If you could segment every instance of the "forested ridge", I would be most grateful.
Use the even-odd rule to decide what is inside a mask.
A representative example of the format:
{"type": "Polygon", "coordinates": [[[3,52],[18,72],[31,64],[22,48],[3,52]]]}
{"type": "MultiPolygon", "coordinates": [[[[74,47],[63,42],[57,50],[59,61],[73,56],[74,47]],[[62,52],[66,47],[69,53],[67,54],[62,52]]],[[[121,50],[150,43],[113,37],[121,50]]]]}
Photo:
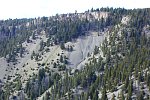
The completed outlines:
{"type": "MultiPolygon", "coordinates": [[[[0,100],[7,100],[11,98],[10,94],[17,90],[21,92],[16,96],[12,96],[12,99],[16,100],[17,98],[20,100],[34,100],[41,96],[43,100],[89,100],[87,99],[96,100],[130,100],[134,99],[139,100],[150,100],[150,33],[150,8],[140,9],[127,10],[123,8],[105,8],[95,9],[91,8],[93,9],[84,12],[83,15],[91,15],[92,12],[106,12],[109,16],[94,18],[92,15],[89,19],[87,16],[85,18],[79,17],[79,13],[66,14],[58,15],[50,17],[46,17],[31,19],[11,19],[3,21],[0,21],[0,38],[1,36],[0,45],[0,57],[6,57],[8,62],[16,62],[15,56],[18,56],[17,53],[20,53],[20,57],[24,50],[21,44],[25,41],[32,42],[29,37],[35,38],[35,35],[40,34],[40,32],[44,30],[48,39],[46,43],[41,42],[41,52],[44,47],[42,46],[47,46],[60,45],[62,50],[67,50],[64,46],[65,43],[76,39],[80,36],[84,36],[90,31],[95,31],[99,33],[99,35],[107,29],[105,38],[103,42],[99,47],[95,47],[93,55],[89,55],[89,58],[83,69],[80,70],[76,69],[72,74],[71,68],[66,68],[67,64],[68,64],[66,56],[60,56],[60,64],[53,63],[53,68],[59,68],[59,72],[55,72],[51,70],[44,64],[39,66],[46,66],[45,68],[41,68],[38,73],[29,79],[24,88],[23,89],[19,77],[15,80],[16,84],[8,83],[0,88],[0,100]],[[127,21],[123,22],[123,18],[126,18],[127,21]],[[46,92],[44,91],[49,90],[46,92]]],[[[70,47],[69,52],[73,51],[73,47],[70,47]]]]}

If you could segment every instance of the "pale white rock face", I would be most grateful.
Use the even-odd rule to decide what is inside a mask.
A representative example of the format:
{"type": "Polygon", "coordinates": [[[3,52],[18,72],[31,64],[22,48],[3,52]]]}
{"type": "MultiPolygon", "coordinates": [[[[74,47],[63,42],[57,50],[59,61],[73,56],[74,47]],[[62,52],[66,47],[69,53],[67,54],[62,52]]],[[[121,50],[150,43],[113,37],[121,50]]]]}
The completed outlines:
{"type": "MultiPolygon", "coordinates": [[[[78,13],[77,15],[79,18],[79,19],[83,20],[87,18],[87,20],[91,21],[91,20],[95,19],[100,20],[102,18],[106,19],[108,17],[109,13],[107,12],[87,12],[85,13],[78,13]]],[[[68,14],[67,13],[66,18],[71,17],[72,18],[76,16],[76,15],[72,14],[68,14]]],[[[63,20],[64,18],[63,19],[62,15],[58,15],[59,19],[59,20],[63,20]]]]}
{"type": "Polygon", "coordinates": [[[29,27],[30,23],[28,21],[26,24],[26,27],[29,27]]]}
{"type": "Polygon", "coordinates": [[[130,20],[130,16],[124,16],[121,21],[121,23],[127,25],[130,20]]]}
{"type": "Polygon", "coordinates": [[[108,12],[91,12],[91,14],[95,19],[99,19],[104,18],[105,20],[108,16],[108,12]]]}
{"type": "MultiPolygon", "coordinates": [[[[86,58],[89,52],[90,55],[94,50],[95,46],[100,46],[100,42],[101,44],[104,39],[104,37],[105,36],[101,35],[99,37],[97,32],[92,32],[87,36],[83,37],[79,37],[76,42],[71,44],[72,46],[73,44],[73,50],[72,52],[68,52],[67,55],[67,56],[69,59],[69,63],[68,67],[75,68],[81,69],[79,68],[83,66],[84,66],[85,62],[84,64],[83,62],[86,58]]],[[[70,44],[65,44],[68,45],[70,44]]]]}
{"type": "Polygon", "coordinates": [[[142,34],[144,34],[148,37],[150,37],[150,26],[148,25],[146,25],[143,29],[142,34]]]}

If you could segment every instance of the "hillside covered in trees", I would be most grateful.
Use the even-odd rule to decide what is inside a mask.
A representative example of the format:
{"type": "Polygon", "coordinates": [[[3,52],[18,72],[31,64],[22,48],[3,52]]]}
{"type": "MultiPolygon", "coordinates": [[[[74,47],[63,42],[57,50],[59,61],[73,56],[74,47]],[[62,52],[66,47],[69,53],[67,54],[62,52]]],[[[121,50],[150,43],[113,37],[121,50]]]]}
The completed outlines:
{"type": "MultiPolygon", "coordinates": [[[[54,16],[31,19],[16,19],[0,20],[0,55],[1,59],[6,61],[7,69],[5,71],[7,74],[9,67],[14,76],[6,75],[0,79],[0,100],[133,100],[150,100],[150,8],[129,10],[122,8],[99,8],[86,11],[83,13],[76,13],[62,14],[54,16]],[[70,67],[73,61],[70,55],[79,49],[78,44],[80,44],[79,46],[85,46],[86,39],[93,36],[92,40],[87,40],[90,43],[101,42],[98,45],[90,45],[95,47],[86,53],[84,52],[90,48],[88,44],[85,50],[81,49],[78,57],[82,55],[81,60],[78,65],[84,65],[79,68],[76,66],[70,67]],[[33,73],[26,76],[23,74],[14,73],[22,70],[15,66],[21,66],[25,74],[28,74],[32,69],[33,73]],[[35,65],[37,69],[33,69],[35,65]],[[29,45],[29,52],[27,49],[29,45]],[[27,62],[23,61],[24,58],[27,62]],[[102,39],[102,42],[99,40],[102,39]]],[[[5,66],[0,64],[0,70],[3,70],[1,66],[5,66]]]]}

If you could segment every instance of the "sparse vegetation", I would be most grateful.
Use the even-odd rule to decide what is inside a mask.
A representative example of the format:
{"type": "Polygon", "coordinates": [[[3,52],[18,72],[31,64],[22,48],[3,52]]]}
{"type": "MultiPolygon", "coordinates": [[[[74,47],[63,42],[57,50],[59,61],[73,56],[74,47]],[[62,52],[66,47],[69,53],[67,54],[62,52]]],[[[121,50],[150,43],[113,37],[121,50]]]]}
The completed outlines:
{"type": "MultiPolygon", "coordinates": [[[[0,100],[7,100],[14,91],[23,91],[26,96],[22,96],[27,99],[34,100],[38,97],[42,95],[46,90],[51,89],[42,97],[46,100],[60,99],[71,100],[88,100],[86,99],[96,100],[100,99],[105,100],[110,99],[115,100],[116,98],[122,100],[126,99],[128,100],[135,99],[140,100],[149,99],[150,87],[150,44],[150,40],[149,35],[146,34],[145,27],[150,26],[150,9],[138,9],[128,10],[120,8],[115,9],[111,8],[107,8],[95,9],[92,8],[90,12],[87,10],[86,14],[92,16],[92,12],[100,13],[101,12],[109,13],[107,17],[101,17],[98,21],[94,16],[90,19],[86,18],[80,18],[74,14],[70,14],[70,18],[65,15],[61,19],[59,15],[52,17],[42,17],[38,19],[17,19],[4,21],[0,21],[0,33],[3,34],[1,38],[0,45],[0,56],[6,58],[7,63],[7,67],[11,67],[4,71],[11,72],[14,70],[20,71],[19,67],[15,67],[19,62],[17,62],[17,57],[23,58],[26,51],[22,44],[25,40],[27,43],[31,43],[37,39],[36,35],[39,33],[44,31],[47,38],[48,38],[46,42],[40,37],[40,44],[39,49],[35,51],[31,54],[31,60],[34,61],[35,60],[39,67],[33,68],[34,65],[30,66],[30,62],[26,62],[22,66],[24,75],[29,75],[24,89],[23,87],[21,77],[17,72],[14,77],[6,74],[3,78],[6,82],[2,88],[0,87],[0,100]],[[103,42],[100,46],[95,46],[94,50],[92,54],[88,53],[87,56],[90,57],[83,68],[77,69],[68,68],[69,63],[70,65],[69,59],[65,56],[65,52],[70,53],[75,50],[73,45],[69,45],[65,47],[65,43],[69,41],[74,41],[78,36],[84,37],[90,31],[103,32],[106,30],[108,32],[104,33],[107,36],[103,42]],[[48,49],[55,45],[59,45],[64,52],[60,53],[56,52],[57,58],[49,62],[42,62],[44,56],[46,57],[45,53],[47,53],[53,49],[48,49]],[[122,20],[126,15],[129,20],[126,25],[122,20]],[[32,24],[28,28],[25,24],[28,22],[32,24]],[[40,23],[34,24],[31,22],[39,20],[40,23]],[[30,74],[28,69],[25,69],[28,65],[31,72],[30,74]],[[14,78],[15,78],[14,82],[9,82],[14,78]],[[37,74],[32,71],[38,71],[37,74]],[[111,97],[107,96],[111,94],[113,95],[111,97]],[[120,94],[116,94],[117,91],[120,94]],[[14,67],[11,68],[12,64],[14,67]],[[101,95],[101,98],[98,96],[101,95]]],[[[17,95],[12,97],[17,98],[17,95]]],[[[77,66],[73,67],[76,68],[77,66]]]]}

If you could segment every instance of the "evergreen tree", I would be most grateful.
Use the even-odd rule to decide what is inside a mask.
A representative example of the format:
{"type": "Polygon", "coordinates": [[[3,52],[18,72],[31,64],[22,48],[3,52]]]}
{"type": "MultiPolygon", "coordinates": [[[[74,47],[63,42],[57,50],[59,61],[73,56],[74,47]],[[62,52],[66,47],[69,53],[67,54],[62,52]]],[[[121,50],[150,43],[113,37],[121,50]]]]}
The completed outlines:
{"type": "Polygon", "coordinates": [[[65,47],[64,43],[62,43],[61,42],[60,47],[63,51],[65,48],[65,47]]]}
{"type": "Polygon", "coordinates": [[[105,86],[104,86],[102,94],[102,98],[100,99],[104,100],[108,100],[106,92],[106,90],[105,86]]]}

